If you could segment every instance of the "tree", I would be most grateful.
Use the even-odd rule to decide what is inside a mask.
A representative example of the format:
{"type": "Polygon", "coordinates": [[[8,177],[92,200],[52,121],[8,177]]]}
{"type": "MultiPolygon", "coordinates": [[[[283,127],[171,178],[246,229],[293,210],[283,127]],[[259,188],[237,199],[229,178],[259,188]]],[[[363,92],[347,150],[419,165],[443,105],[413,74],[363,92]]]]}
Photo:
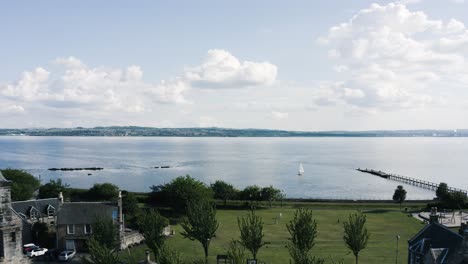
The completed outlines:
{"type": "Polygon", "coordinates": [[[92,233],[92,237],[99,243],[105,246],[110,249],[114,249],[117,244],[118,230],[115,224],[113,219],[109,217],[98,217],[95,221],[91,226],[92,233]]]}
{"type": "Polygon", "coordinates": [[[240,196],[242,200],[250,201],[252,207],[254,201],[260,201],[261,199],[261,188],[255,185],[250,185],[252,186],[248,186],[243,190],[241,191],[240,196]]]}
{"type": "Polygon", "coordinates": [[[160,253],[161,253],[159,259],[157,263],[162,264],[183,264],[185,263],[180,254],[177,250],[171,248],[166,245],[165,245],[161,248],[160,253]]]}
{"type": "Polygon", "coordinates": [[[272,207],[272,201],[278,200],[280,199],[281,191],[281,190],[273,188],[271,185],[269,187],[265,187],[261,189],[261,198],[264,200],[269,202],[269,206],[272,207]]]}
{"type": "Polygon", "coordinates": [[[123,213],[125,214],[125,218],[126,226],[132,228],[138,228],[138,219],[141,218],[142,214],[142,210],[140,208],[138,204],[138,200],[135,194],[130,192],[124,191],[122,191],[123,198],[122,199],[123,204],[122,205],[123,213]]]}
{"type": "Polygon", "coordinates": [[[87,242],[88,249],[89,253],[89,257],[84,259],[84,263],[95,264],[113,264],[121,262],[119,256],[115,250],[107,248],[106,246],[102,244],[93,237],[91,237],[87,242]]]}
{"type": "Polygon", "coordinates": [[[118,197],[119,189],[116,185],[109,183],[103,183],[101,184],[97,183],[93,185],[93,186],[87,193],[88,199],[95,201],[115,201],[118,197]]]}
{"type": "Polygon", "coordinates": [[[444,198],[446,198],[449,193],[448,189],[448,185],[446,183],[442,182],[441,182],[436,190],[436,195],[439,200],[444,200],[444,198]]]}
{"type": "Polygon", "coordinates": [[[27,200],[32,198],[33,194],[40,186],[40,182],[37,178],[30,174],[26,172],[21,170],[11,169],[6,169],[1,171],[4,177],[11,182],[11,199],[14,201],[18,201],[27,200]]]}
{"type": "Polygon", "coordinates": [[[348,221],[343,223],[344,229],[344,234],[343,239],[346,245],[353,253],[355,257],[356,264],[358,264],[358,258],[359,252],[365,248],[369,239],[370,235],[365,225],[366,221],[366,216],[359,212],[360,213],[350,214],[348,221]]]}
{"type": "Polygon", "coordinates": [[[219,199],[224,201],[224,205],[226,205],[227,201],[227,200],[231,200],[235,198],[236,194],[238,191],[231,185],[223,181],[218,180],[213,184],[211,184],[211,189],[213,190],[214,196],[215,199],[219,199]]]}
{"type": "Polygon", "coordinates": [[[152,186],[152,197],[159,197],[174,209],[178,213],[185,213],[187,207],[189,202],[196,203],[203,200],[207,200],[212,199],[213,195],[211,189],[201,182],[193,178],[188,175],[184,176],[180,176],[176,178],[169,183],[161,186],[152,186]]]}
{"type": "Polygon", "coordinates": [[[401,206],[404,201],[406,200],[406,196],[407,192],[403,187],[402,185],[398,185],[394,192],[393,199],[394,201],[400,204],[400,209],[401,211],[401,206]]]}
{"type": "Polygon", "coordinates": [[[208,251],[211,239],[214,237],[219,225],[216,218],[216,210],[212,204],[205,200],[197,203],[190,203],[187,212],[187,216],[183,220],[181,224],[183,229],[182,236],[191,240],[195,240],[199,241],[202,245],[204,250],[205,258],[205,262],[208,263],[208,251]]]}
{"type": "Polygon", "coordinates": [[[165,241],[165,237],[163,233],[163,229],[168,225],[168,221],[165,217],[161,216],[157,210],[150,210],[148,213],[142,214],[138,222],[138,224],[140,231],[144,235],[146,245],[151,249],[154,255],[156,261],[158,261],[160,256],[160,251],[165,241]]]}
{"type": "Polygon", "coordinates": [[[286,226],[291,236],[291,243],[289,243],[288,248],[290,254],[295,264],[317,264],[325,262],[323,259],[317,259],[310,255],[310,251],[315,244],[315,239],[317,235],[317,224],[314,218],[311,210],[303,209],[299,209],[294,212],[294,217],[286,226]]]}
{"type": "Polygon", "coordinates": [[[96,218],[96,221],[92,225],[92,234],[90,238],[87,242],[89,253],[89,257],[85,259],[85,263],[104,264],[111,264],[118,263],[120,259],[116,251],[116,244],[118,232],[117,228],[112,218],[96,218]]]}
{"type": "Polygon", "coordinates": [[[467,199],[467,195],[464,193],[459,191],[455,191],[447,194],[444,199],[443,202],[448,208],[455,209],[459,209],[464,208],[467,199]]]}
{"type": "Polygon", "coordinates": [[[233,240],[232,240],[229,245],[228,251],[227,253],[228,257],[231,262],[231,264],[244,264],[246,259],[245,252],[245,248],[239,241],[233,240]]]}
{"type": "Polygon", "coordinates": [[[40,199],[50,198],[54,198],[58,197],[58,196],[61,191],[64,196],[64,197],[68,197],[69,189],[68,191],[69,185],[65,183],[64,182],[63,184],[61,179],[53,180],[52,178],[49,182],[41,186],[40,185],[38,197],[40,199]]]}
{"type": "Polygon", "coordinates": [[[37,245],[41,245],[43,247],[50,247],[49,231],[47,223],[35,222],[32,227],[31,230],[33,242],[37,245]]]}
{"type": "Polygon", "coordinates": [[[260,248],[264,245],[263,240],[264,235],[263,230],[263,223],[262,218],[256,215],[254,211],[252,211],[245,217],[239,218],[237,219],[240,232],[240,241],[245,248],[249,250],[252,254],[254,259],[257,259],[257,254],[260,248]]]}

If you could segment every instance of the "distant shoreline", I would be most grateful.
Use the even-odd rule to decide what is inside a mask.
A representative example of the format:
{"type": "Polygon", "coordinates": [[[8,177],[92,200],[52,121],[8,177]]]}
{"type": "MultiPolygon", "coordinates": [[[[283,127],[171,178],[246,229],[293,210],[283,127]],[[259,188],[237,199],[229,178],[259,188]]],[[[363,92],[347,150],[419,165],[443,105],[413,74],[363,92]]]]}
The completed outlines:
{"type": "Polygon", "coordinates": [[[468,129],[440,130],[427,129],[421,130],[381,130],[359,131],[290,131],[284,130],[250,129],[210,128],[167,128],[135,127],[131,126],[119,127],[113,126],[111,127],[103,127],[85,128],[81,127],[73,128],[53,128],[9,129],[0,129],[0,136],[52,136],[75,137],[366,137],[364,138],[373,137],[468,137],[468,129]]]}

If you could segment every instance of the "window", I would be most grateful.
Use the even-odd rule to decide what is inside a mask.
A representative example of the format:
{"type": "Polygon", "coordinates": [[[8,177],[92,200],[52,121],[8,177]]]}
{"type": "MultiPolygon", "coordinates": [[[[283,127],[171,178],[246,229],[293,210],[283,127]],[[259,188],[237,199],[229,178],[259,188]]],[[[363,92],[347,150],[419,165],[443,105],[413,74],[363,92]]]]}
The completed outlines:
{"type": "Polygon", "coordinates": [[[75,225],[71,224],[68,224],[67,227],[67,234],[75,234],[75,225]]]}
{"type": "Polygon", "coordinates": [[[11,232],[10,235],[11,242],[16,242],[16,232],[11,232]]]}
{"type": "Polygon", "coordinates": [[[47,208],[47,214],[49,218],[52,218],[55,214],[55,208],[53,206],[49,205],[47,208]]]}
{"type": "Polygon", "coordinates": [[[30,210],[30,218],[33,219],[37,219],[37,211],[33,206],[30,210]]]}
{"type": "Polygon", "coordinates": [[[87,234],[91,234],[92,232],[92,228],[90,224],[85,224],[84,227],[84,233],[87,234]]]}

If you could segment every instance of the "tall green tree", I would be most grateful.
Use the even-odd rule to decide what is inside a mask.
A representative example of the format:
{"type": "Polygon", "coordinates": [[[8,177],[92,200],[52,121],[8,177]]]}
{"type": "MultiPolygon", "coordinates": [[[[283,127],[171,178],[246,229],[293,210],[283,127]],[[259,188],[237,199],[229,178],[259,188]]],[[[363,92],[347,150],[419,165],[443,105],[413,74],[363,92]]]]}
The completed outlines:
{"type": "Polygon", "coordinates": [[[89,256],[85,259],[84,263],[103,264],[114,264],[119,262],[120,260],[119,256],[116,252],[118,231],[117,227],[114,223],[113,219],[109,217],[110,218],[96,218],[95,222],[92,225],[92,234],[90,238],[87,242],[89,252],[89,256]]]}
{"type": "Polygon", "coordinates": [[[448,193],[449,195],[448,187],[447,183],[441,182],[436,190],[436,195],[439,200],[445,200],[443,199],[447,197],[448,193]]]}
{"type": "Polygon", "coordinates": [[[261,191],[261,199],[269,202],[269,206],[272,207],[272,202],[278,200],[280,200],[281,190],[275,188],[270,185],[270,186],[262,188],[261,191]]]}
{"type": "Polygon", "coordinates": [[[116,185],[109,183],[96,183],[89,190],[87,193],[88,199],[95,201],[113,201],[117,200],[119,191],[119,189],[116,185]]]}
{"type": "Polygon", "coordinates": [[[193,178],[188,175],[184,176],[180,176],[174,179],[169,183],[164,185],[151,187],[152,191],[151,196],[154,199],[158,198],[163,201],[168,205],[172,207],[175,212],[180,213],[185,213],[189,203],[195,203],[204,200],[209,200],[213,198],[213,194],[212,190],[199,180],[193,178]]]}
{"type": "Polygon", "coordinates": [[[235,199],[237,192],[238,192],[232,185],[220,180],[219,180],[212,184],[211,185],[211,190],[212,188],[214,194],[214,198],[217,199],[223,200],[225,206],[227,204],[227,200],[230,200],[235,199]]]}
{"type": "Polygon", "coordinates": [[[139,219],[138,224],[140,231],[144,235],[146,245],[150,248],[154,255],[155,260],[159,262],[160,255],[160,251],[164,244],[166,239],[163,233],[163,229],[168,225],[168,221],[165,217],[161,216],[157,210],[153,209],[141,215],[139,219]]]}
{"type": "Polygon", "coordinates": [[[401,206],[404,201],[406,200],[406,196],[407,192],[403,187],[402,185],[398,185],[394,192],[393,199],[396,202],[400,204],[400,209],[401,211],[401,206]]]}
{"type": "Polygon", "coordinates": [[[261,194],[261,189],[259,186],[255,185],[250,185],[252,186],[248,186],[241,191],[240,194],[241,199],[246,201],[250,201],[250,206],[252,207],[254,203],[259,201],[262,199],[261,194]]]}
{"type": "Polygon", "coordinates": [[[291,241],[288,246],[288,250],[295,264],[317,264],[325,262],[323,259],[313,257],[310,254],[311,249],[315,246],[315,239],[317,235],[317,224],[314,218],[311,210],[301,208],[295,211],[293,219],[286,225],[288,231],[291,236],[291,241]]]}
{"type": "Polygon", "coordinates": [[[358,264],[358,256],[361,250],[363,250],[367,245],[370,235],[365,225],[366,223],[366,217],[363,213],[359,212],[358,213],[350,214],[348,221],[343,223],[344,229],[344,234],[343,239],[346,245],[353,253],[355,257],[355,263],[358,264]]]}
{"type": "Polygon", "coordinates": [[[195,203],[190,203],[187,212],[187,216],[183,220],[181,224],[183,229],[182,236],[191,240],[195,240],[199,241],[202,245],[204,250],[205,258],[205,262],[208,263],[208,252],[210,243],[212,238],[214,237],[219,225],[216,218],[216,210],[212,204],[211,205],[207,200],[195,203]]]}
{"type": "Polygon", "coordinates": [[[263,224],[262,218],[256,215],[254,211],[251,211],[246,217],[242,217],[237,219],[240,232],[240,241],[244,247],[252,253],[254,259],[257,259],[257,254],[259,250],[264,244],[263,239],[264,235],[263,230],[263,224]]]}
{"type": "Polygon", "coordinates": [[[41,186],[40,185],[38,196],[39,199],[52,198],[57,198],[60,192],[62,193],[64,197],[68,197],[69,195],[69,184],[63,183],[61,179],[56,179],[58,180],[51,179],[49,182],[41,186]]]}
{"type": "Polygon", "coordinates": [[[35,177],[29,173],[21,170],[11,169],[0,170],[5,178],[10,181],[11,189],[11,199],[14,201],[19,201],[28,200],[32,198],[34,193],[40,186],[40,181],[35,177]]]}

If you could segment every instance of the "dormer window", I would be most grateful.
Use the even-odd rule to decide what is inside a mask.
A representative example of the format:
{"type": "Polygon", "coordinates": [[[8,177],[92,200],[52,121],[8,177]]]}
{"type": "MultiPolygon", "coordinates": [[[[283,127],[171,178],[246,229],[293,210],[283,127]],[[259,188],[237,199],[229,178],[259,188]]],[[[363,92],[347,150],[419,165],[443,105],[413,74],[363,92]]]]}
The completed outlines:
{"type": "Polygon", "coordinates": [[[55,214],[55,209],[52,205],[48,205],[47,210],[47,214],[49,218],[52,218],[55,214]]]}
{"type": "Polygon", "coordinates": [[[30,219],[37,219],[38,217],[38,210],[36,208],[32,207],[31,206],[30,213],[30,219]]]}

